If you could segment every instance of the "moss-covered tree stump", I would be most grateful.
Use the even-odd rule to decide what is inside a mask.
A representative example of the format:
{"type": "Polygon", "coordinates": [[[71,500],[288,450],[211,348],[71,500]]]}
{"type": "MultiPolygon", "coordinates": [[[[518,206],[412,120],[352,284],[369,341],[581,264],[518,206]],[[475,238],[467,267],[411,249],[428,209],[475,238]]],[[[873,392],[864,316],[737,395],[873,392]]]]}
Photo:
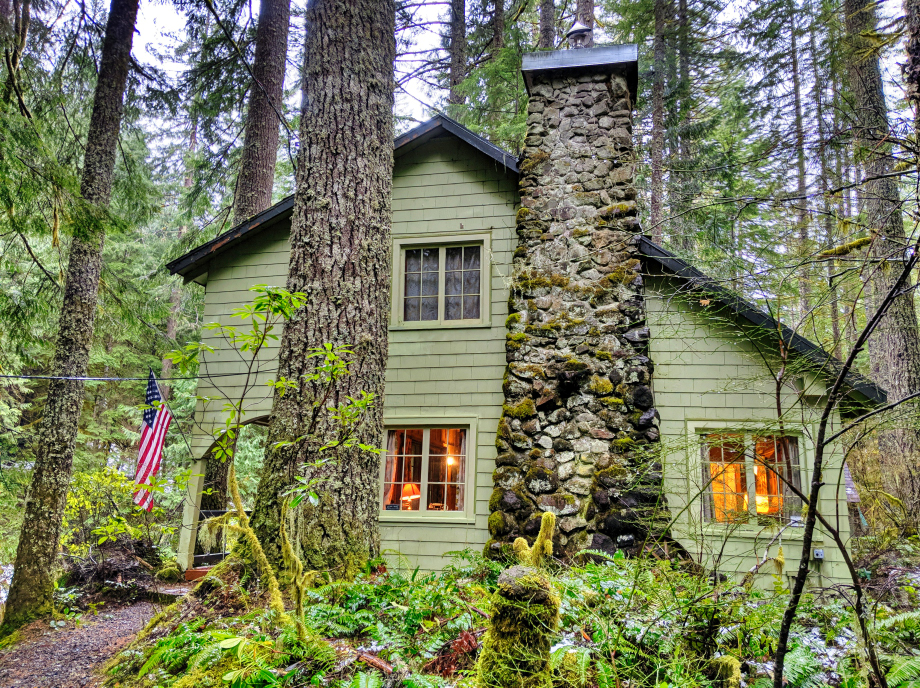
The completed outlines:
{"type": "Polygon", "coordinates": [[[477,681],[479,688],[551,688],[550,650],[552,637],[558,628],[560,600],[549,579],[540,568],[546,556],[552,553],[552,540],[556,520],[552,513],[544,513],[541,520],[541,529],[532,548],[521,537],[514,544],[514,551],[521,563],[506,570],[500,575],[494,599],[490,627],[484,639],[478,666],[477,681]]]}
{"type": "Polygon", "coordinates": [[[478,667],[478,684],[480,688],[551,688],[550,654],[551,638],[557,628],[560,600],[547,577],[537,569],[518,564],[502,573],[498,582],[498,589],[494,599],[491,626],[485,637],[478,667]]]}

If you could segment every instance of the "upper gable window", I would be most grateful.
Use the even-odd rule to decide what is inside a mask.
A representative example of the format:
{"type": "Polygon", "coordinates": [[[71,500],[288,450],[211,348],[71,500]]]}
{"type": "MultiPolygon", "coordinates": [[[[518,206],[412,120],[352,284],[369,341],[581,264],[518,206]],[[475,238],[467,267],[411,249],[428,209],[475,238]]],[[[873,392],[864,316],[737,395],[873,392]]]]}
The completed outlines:
{"type": "Polygon", "coordinates": [[[394,252],[396,268],[394,276],[393,311],[393,325],[412,328],[478,326],[488,324],[489,306],[489,289],[488,239],[479,235],[469,236],[467,241],[459,240],[441,243],[416,239],[397,239],[394,252]]]}
{"type": "Polygon", "coordinates": [[[409,248],[403,251],[404,292],[403,297],[403,318],[404,322],[435,321],[479,320],[481,316],[481,292],[482,244],[463,246],[440,246],[409,248]]]}

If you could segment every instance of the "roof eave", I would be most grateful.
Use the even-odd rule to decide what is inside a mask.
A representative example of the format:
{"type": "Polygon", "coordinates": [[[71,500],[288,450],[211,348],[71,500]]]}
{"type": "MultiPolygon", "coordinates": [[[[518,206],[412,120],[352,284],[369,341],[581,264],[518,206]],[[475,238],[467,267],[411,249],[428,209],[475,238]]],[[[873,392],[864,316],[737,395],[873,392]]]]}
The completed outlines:
{"type": "MultiPolygon", "coordinates": [[[[212,240],[195,248],[165,265],[171,274],[181,275],[186,283],[193,280],[208,271],[208,265],[211,259],[229,249],[243,239],[251,237],[287,217],[293,212],[294,196],[291,195],[249,220],[234,227],[212,240]]],[[[511,173],[518,174],[517,160],[513,155],[494,145],[445,115],[439,114],[395,139],[393,155],[397,156],[445,132],[456,136],[474,148],[502,165],[511,173]]]]}
{"type": "Polygon", "coordinates": [[[229,249],[241,239],[244,235],[251,236],[273,225],[289,216],[293,212],[294,196],[290,195],[269,208],[212,240],[193,249],[182,256],[166,264],[166,268],[173,274],[182,276],[186,283],[193,280],[208,270],[208,264],[211,259],[229,249]]]}
{"type": "MultiPolygon", "coordinates": [[[[832,371],[842,364],[839,360],[814,343],[798,334],[786,325],[781,325],[772,317],[729,291],[682,259],[656,244],[646,237],[642,235],[639,240],[640,251],[643,256],[653,260],[674,275],[691,283],[692,288],[706,291],[707,295],[753,325],[775,332],[778,328],[790,348],[819,367],[832,371]]],[[[846,384],[852,390],[863,396],[871,403],[880,406],[888,402],[885,390],[864,377],[852,372],[846,376],[846,384]]]]}

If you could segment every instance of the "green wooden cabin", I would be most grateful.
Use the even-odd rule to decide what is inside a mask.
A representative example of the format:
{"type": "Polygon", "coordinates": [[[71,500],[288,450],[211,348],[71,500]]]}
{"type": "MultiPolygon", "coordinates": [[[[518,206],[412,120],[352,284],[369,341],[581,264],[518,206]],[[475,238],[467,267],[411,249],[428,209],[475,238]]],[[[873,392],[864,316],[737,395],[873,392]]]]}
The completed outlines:
{"type": "MultiPolygon", "coordinates": [[[[506,366],[506,325],[512,255],[519,244],[514,225],[519,202],[517,159],[446,117],[438,116],[396,139],[392,210],[393,274],[385,403],[386,433],[381,439],[380,520],[383,550],[393,564],[435,570],[446,564],[445,553],[466,548],[481,549],[489,538],[488,522],[496,455],[496,432],[504,399],[502,384],[506,366]]],[[[644,290],[650,331],[649,356],[654,362],[653,390],[660,423],[665,493],[673,520],[671,535],[703,566],[726,573],[745,572],[783,545],[787,572],[797,567],[802,529],[794,498],[760,465],[777,458],[777,393],[771,368],[778,364],[777,323],[763,312],[728,295],[685,262],[642,237],[644,290]]],[[[255,284],[286,284],[293,199],[289,198],[169,264],[169,270],[205,288],[204,322],[230,322],[231,309],[250,300],[249,288],[255,284]]],[[[834,369],[833,360],[816,346],[787,330],[783,334],[800,366],[795,385],[779,390],[787,415],[782,432],[790,438],[784,470],[791,481],[807,487],[817,415],[834,369]]],[[[240,371],[240,359],[205,330],[204,339],[218,350],[203,363],[199,394],[211,395],[214,383],[232,395],[241,383],[239,377],[206,377],[240,371]]],[[[180,547],[180,565],[192,568],[205,468],[201,459],[191,473],[180,547]]],[[[839,451],[826,471],[822,507],[847,540],[851,534],[839,451]]],[[[846,578],[839,551],[827,536],[818,534],[812,565],[821,582],[846,578]]],[[[202,430],[192,437],[193,452],[203,458],[214,440],[211,431],[223,425],[220,403],[197,413],[202,430]]],[[[883,402],[885,393],[864,380],[852,378],[848,389],[855,409],[883,402]]],[[[264,424],[272,407],[267,385],[255,385],[261,396],[249,398],[247,421],[264,424]]],[[[275,376],[275,349],[266,349],[258,376],[261,382],[275,376]]],[[[773,566],[763,566],[759,579],[770,585],[773,566]]]]}

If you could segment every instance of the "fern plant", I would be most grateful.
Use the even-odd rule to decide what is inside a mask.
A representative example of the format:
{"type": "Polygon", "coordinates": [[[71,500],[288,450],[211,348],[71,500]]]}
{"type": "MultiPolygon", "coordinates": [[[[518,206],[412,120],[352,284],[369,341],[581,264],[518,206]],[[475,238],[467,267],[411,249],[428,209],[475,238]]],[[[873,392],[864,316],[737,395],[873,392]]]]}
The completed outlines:
{"type": "Polygon", "coordinates": [[[910,657],[901,660],[896,663],[889,672],[886,677],[889,688],[913,688],[912,684],[920,685],[920,657],[910,657]]]}

